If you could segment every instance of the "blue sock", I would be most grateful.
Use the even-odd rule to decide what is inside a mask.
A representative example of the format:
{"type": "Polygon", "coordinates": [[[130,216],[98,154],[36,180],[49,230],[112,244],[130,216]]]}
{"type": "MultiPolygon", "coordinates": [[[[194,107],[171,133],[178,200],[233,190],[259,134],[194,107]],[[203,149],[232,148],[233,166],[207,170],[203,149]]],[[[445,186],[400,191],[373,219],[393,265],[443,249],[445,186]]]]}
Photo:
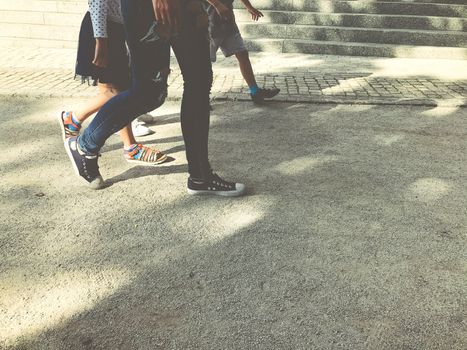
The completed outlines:
{"type": "Polygon", "coordinates": [[[256,95],[258,91],[258,86],[256,85],[252,86],[250,86],[249,89],[251,95],[256,95]]]}

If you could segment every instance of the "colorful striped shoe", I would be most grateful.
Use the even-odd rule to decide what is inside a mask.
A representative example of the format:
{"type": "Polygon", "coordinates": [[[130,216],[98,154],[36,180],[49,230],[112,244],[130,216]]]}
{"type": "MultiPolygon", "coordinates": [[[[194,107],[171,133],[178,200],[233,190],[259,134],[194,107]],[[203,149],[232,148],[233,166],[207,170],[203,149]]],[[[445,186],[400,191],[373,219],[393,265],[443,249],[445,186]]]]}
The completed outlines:
{"type": "Polygon", "coordinates": [[[61,126],[62,136],[64,141],[68,138],[78,136],[82,125],[73,118],[73,113],[70,111],[62,111],[60,115],[58,117],[59,122],[61,126]]]}
{"type": "Polygon", "coordinates": [[[168,158],[165,154],[156,149],[150,147],[144,146],[141,144],[136,144],[130,150],[124,149],[124,156],[127,161],[131,163],[137,163],[141,165],[146,165],[148,166],[160,164],[166,161],[168,158]]]}

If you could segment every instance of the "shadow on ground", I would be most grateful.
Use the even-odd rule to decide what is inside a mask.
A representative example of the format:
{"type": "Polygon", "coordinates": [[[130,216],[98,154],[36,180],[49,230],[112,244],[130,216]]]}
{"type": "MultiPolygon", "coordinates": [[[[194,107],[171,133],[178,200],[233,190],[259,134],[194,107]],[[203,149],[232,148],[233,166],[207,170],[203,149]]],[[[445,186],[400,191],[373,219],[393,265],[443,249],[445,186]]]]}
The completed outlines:
{"type": "Polygon", "coordinates": [[[466,121],[459,110],[440,111],[424,108],[331,105],[269,104],[258,108],[248,103],[216,103],[210,139],[212,165],[227,177],[245,181],[250,188],[249,196],[237,199],[187,197],[185,193],[186,175],[178,124],[155,124],[156,138],[163,134],[167,148],[176,150],[175,162],[165,170],[130,168],[123,163],[118,149],[105,153],[100,163],[107,178],[121,179],[104,191],[90,192],[77,188],[51,115],[60,101],[44,102],[40,115],[32,114],[31,104],[27,101],[14,101],[20,117],[7,119],[0,138],[2,147],[11,144],[24,156],[0,158],[2,168],[0,246],[3,258],[1,268],[2,346],[13,349],[426,349],[464,349],[467,345],[465,261],[466,225],[466,121]],[[25,120],[34,122],[34,136],[23,128],[25,120]]]}

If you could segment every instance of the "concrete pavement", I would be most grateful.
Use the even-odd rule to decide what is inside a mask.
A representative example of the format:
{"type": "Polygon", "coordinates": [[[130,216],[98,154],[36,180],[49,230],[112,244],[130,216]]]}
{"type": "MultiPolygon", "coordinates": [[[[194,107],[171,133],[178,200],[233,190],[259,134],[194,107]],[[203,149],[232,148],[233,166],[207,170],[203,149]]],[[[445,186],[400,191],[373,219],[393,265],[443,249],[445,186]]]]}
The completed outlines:
{"type": "Polygon", "coordinates": [[[467,143],[465,109],[454,107],[286,104],[273,102],[261,107],[231,101],[215,103],[210,138],[211,159],[214,169],[231,179],[244,181],[250,188],[248,196],[237,199],[187,197],[185,190],[186,163],[178,119],[178,104],[169,103],[155,113],[157,123],[152,127],[157,133],[141,140],[167,151],[176,160],[161,167],[133,167],[124,162],[118,136],[111,137],[100,159],[101,171],[114,185],[102,191],[90,192],[74,185],[74,175],[63,148],[54,115],[64,107],[83,102],[79,99],[3,97],[0,106],[0,213],[0,347],[7,349],[49,350],[98,349],[399,349],[467,349],[466,217],[467,143]]]}

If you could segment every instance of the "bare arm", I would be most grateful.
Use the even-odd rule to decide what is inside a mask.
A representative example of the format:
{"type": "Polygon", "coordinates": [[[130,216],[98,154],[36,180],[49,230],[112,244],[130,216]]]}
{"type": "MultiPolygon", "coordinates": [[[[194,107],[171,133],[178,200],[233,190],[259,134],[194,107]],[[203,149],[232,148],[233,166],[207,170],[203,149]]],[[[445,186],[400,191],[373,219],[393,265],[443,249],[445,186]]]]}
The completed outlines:
{"type": "Polygon", "coordinates": [[[251,15],[253,20],[257,22],[259,18],[264,16],[262,12],[253,7],[249,0],[241,0],[245,7],[251,15]]]}

